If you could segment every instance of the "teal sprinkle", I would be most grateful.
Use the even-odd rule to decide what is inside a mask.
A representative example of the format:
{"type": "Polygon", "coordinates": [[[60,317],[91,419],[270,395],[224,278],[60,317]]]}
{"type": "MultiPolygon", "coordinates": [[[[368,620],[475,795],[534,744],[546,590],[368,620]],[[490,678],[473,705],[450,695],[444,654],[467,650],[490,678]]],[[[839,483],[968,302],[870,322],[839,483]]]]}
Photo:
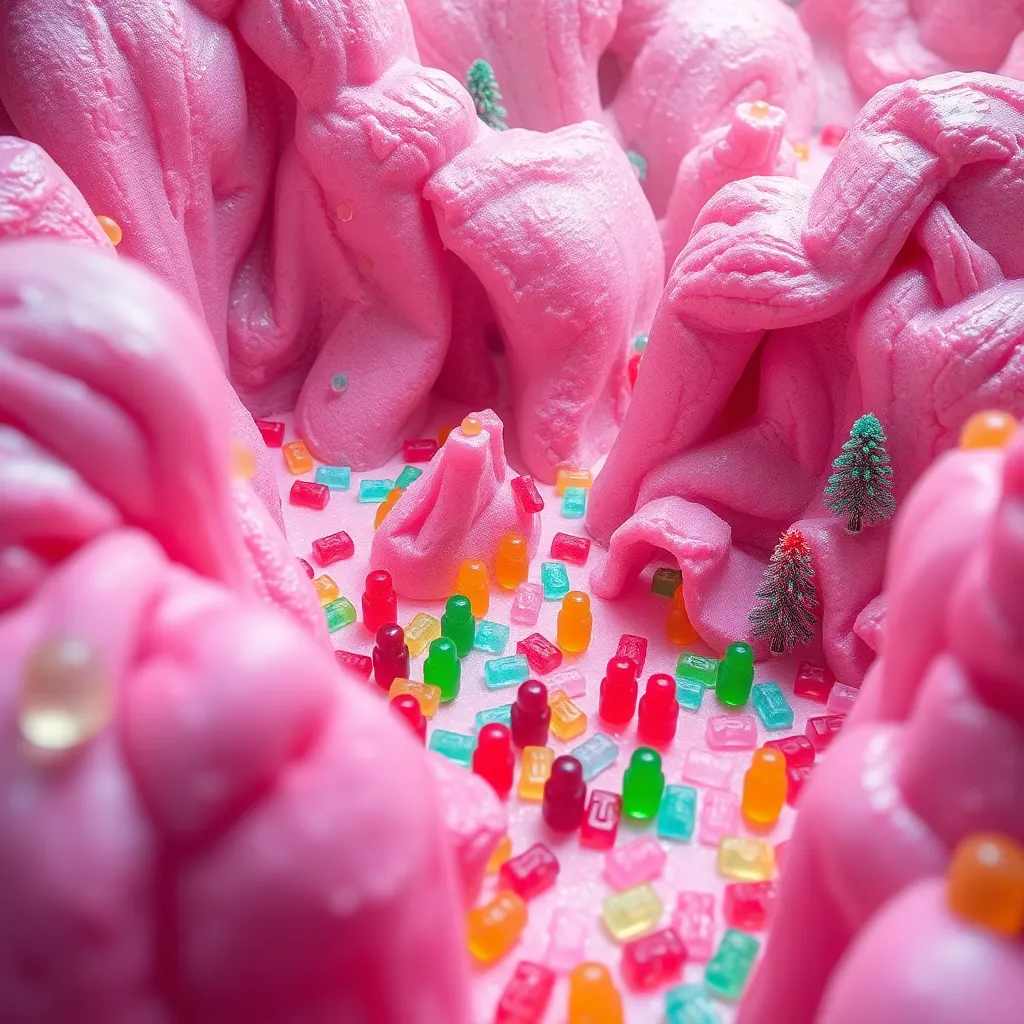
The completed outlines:
{"type": "Polygon", "coordinates": [[[476,60],[470,67],[467,74],[467,87],[474,104],[478,116],[487,126],[500,131],[508,130],[504,119],[508,113],[501,104],[502,97],[491,66],[486,60],[476,60]]]}
{"type": "Polygon", "coordinates": [[[338,373],[333,376],[331,383],[332,390],[337,393],[344,393],[348,387],[348,380],[346,374],[338,373]]]}
{"type": "Polygon", "coordinates": [[[640,153],[634,150],[628,150],[626,154],[629,161],[633,167],[640,183],[644,183],[647,173],[647,161],[640,153]]]}

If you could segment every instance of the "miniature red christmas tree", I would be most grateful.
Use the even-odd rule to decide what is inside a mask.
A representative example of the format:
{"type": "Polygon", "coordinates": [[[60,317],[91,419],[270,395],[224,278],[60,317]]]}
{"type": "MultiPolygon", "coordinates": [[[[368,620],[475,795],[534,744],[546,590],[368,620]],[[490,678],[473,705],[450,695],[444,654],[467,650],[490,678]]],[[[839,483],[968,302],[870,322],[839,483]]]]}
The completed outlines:
{"type": "Polygon", "coordinates": [[[810,548],[800,530],[791,529],[784,533],[776,547],[765,570],[762,586],[756,595],[761,602],[749,615],[753,638],[769,638],[772,652],[779,655],[790,650],[797,644],[805,644],[813,640],[816,618],[810,610],[818,604],[810,548]]]}
{"type": "Polygon", "coordinates": [[[889,519],[895,510],[895,500],[891,490],[892,470],[885,445],[887,439],[879,420],[871,413],[859,418],[853,425],[849,439],[843,446],[842,453],[833,462],[834,469],[824,493],[824,503],[838,515],[848,516],[847,530],[855,535],[861,531],[863,519],[872,525],[881,520],[889,519]]]}

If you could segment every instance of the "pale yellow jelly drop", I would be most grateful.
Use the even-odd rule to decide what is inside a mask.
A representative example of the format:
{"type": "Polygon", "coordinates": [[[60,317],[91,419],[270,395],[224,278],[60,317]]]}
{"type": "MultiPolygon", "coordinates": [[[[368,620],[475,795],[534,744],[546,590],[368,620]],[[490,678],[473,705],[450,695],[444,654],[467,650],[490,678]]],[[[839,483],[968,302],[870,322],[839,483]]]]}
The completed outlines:
{"type": "Polygon", "coordinates": [[[804,162],[810,160],[810,149],[807,143],[803,142],[797,142],[793,144],[793,149],[797,160],[804,162]]]}
{"type": "Polygon", "coordinates": [[[1011,414],[1002,411],[986,410],[972,415],[966,422],[961,432],[960,449],[999,448],[1004,447],[1012,438],[1020,427],[1017,421],[1011,414]]]}
{"type": "Polygon", "coordinates": [[[35,747],[49,751],[67,751],[88,742],[106,726],[112,715],[111,681],[99,652],[94,645],[82,640],[62,638],[42,641],[30,655],[24,667],[18,712],[19,728],[25,739],[35,747]]]}
{"type": "Polygon", "coordinates": [[[468,415],[463,420],[461,424],[461,429],[462,433],[468,436],[474,436],[480,433],[482,429],[482,422],[476,415],[468,415]]]}
{"type": "Polygon", "coordinates": [[[749,109],[751,116],[758,119],[762,119],[768,117],[771,111],[770,104],[762,100],[751,102],[749,109]]]}
{"type": "Polygon", "coordinates": [[[338,206],[336,211],[339,221],[347,223],[353,219],[354,212],[352,205],[348,202],[342,201],[338,206]]]}
{"type": "Polygon", "coordinates": [[[101,215],[96,218],[108,238],[115,247],[119,245],[123,238],[123,233],[119,224],[114,219],[101,215]]]}

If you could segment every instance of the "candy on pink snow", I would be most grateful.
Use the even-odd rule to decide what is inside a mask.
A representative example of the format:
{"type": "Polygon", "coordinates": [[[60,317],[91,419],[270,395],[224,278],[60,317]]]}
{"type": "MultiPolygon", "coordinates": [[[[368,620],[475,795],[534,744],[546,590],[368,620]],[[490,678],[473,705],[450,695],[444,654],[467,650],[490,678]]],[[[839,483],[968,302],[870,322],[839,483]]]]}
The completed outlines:
{"type": "Polygon", "coordinates": [[[755,716],[748,714],[736,715],[722,714],[709,717],[706,728],[706,741],[709,748],[714,751],[729,750],[752,750],[757,744],[757,726],[755,716]]]}
{"type": "Polygon", "coordinates": [[[716,789],[729,789],[734,775],[734,763],[727,755],[717,754],[700,747],[692,746],[687,751],[682,772],[682,776],[685,780],[716,789]]]}
{"type": "Polygon", "coordinates": [[[852,711],[859,692],[859,688],[849,686],[837,681],[833,685],[828,695],[827,706],[828,715],[847,715],[852,711]]]}
{"type": "Polygon", "coordinates": [[[729,790],[707,790],[702,796],[698,830],[699,840],[702,844],[716,846],[724,836],[734,835],[738,831],[740,819],[740,798],[729,790]]]}
{"type": "Polygon", "coordinates": [[[714,910],[715,898],[713,893],[698,891],[683,891],[678,894],[676,907],[672,917],[672,925],[685,945],[690,960],[696,962],[706,962],[711,956],[715,933],[714,910]]]}
{"type": "Polygon", "coordinates": [[[664,869],[667,859],[667,853],[653,836],[641,836],[625,844],[614,848],[606,855],[603,873],[604,878],[612,888],[619,890],[628,889],[645,882],[651,882],[660,876],[664,869]]]}
{"type": "Polygon", "coordinates": [[[514,624],[526,626],[536,625],[543,602],[543,588],[538,584],[526,582],[519,585],[516,589],[510,613],[510,619],[514,624]]]}

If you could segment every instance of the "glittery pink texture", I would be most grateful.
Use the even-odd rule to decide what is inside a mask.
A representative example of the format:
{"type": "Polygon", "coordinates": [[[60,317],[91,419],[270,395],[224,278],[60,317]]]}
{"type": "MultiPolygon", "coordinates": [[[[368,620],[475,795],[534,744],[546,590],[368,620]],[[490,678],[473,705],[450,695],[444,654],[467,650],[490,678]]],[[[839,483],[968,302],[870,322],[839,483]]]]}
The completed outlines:
{"type": "Polygon", "coordinates": [[[734,775],[734,761],[727,756],[713,753],[701,747],[691,747],[687,752],[682,774],[683,780],[718,789],[729,789],[734,775]]]}
{"type": "Polygon", "coordinates": [[[606,855],[603,876],[615,890],[624,890],[643,883],[652,881],[660,876],[667,860],[667,854],[658,841],[650,836],[641,836],[623,845],[614,848],[606,855]]]}
{"type": "Polygon", "coordinates": [[[740,819],[740,801],[738,796],[730,791],[722,790],[708,790],[702,794],[699,821],[699,840],[703,845],[717,846],[723,836],[738,834],[740,819]]]}
{"type": "Polygon", "coordinates": [[[683,891],[678,894],[676,908],[672,917],[672,925],[684,944],[690,961],[701,963],[711,958],[715,936],[714,906],[715,898],[711,892],[683,891]]]}
{"type": "Polygon", "coordinates": [[[724,714],[712,716],[708,719],[706,729],[706,741],[709,748],[714,751],[729,750],[752,750],[757,744],[757,722],[755,716],[748,714],[724,714]]]}

